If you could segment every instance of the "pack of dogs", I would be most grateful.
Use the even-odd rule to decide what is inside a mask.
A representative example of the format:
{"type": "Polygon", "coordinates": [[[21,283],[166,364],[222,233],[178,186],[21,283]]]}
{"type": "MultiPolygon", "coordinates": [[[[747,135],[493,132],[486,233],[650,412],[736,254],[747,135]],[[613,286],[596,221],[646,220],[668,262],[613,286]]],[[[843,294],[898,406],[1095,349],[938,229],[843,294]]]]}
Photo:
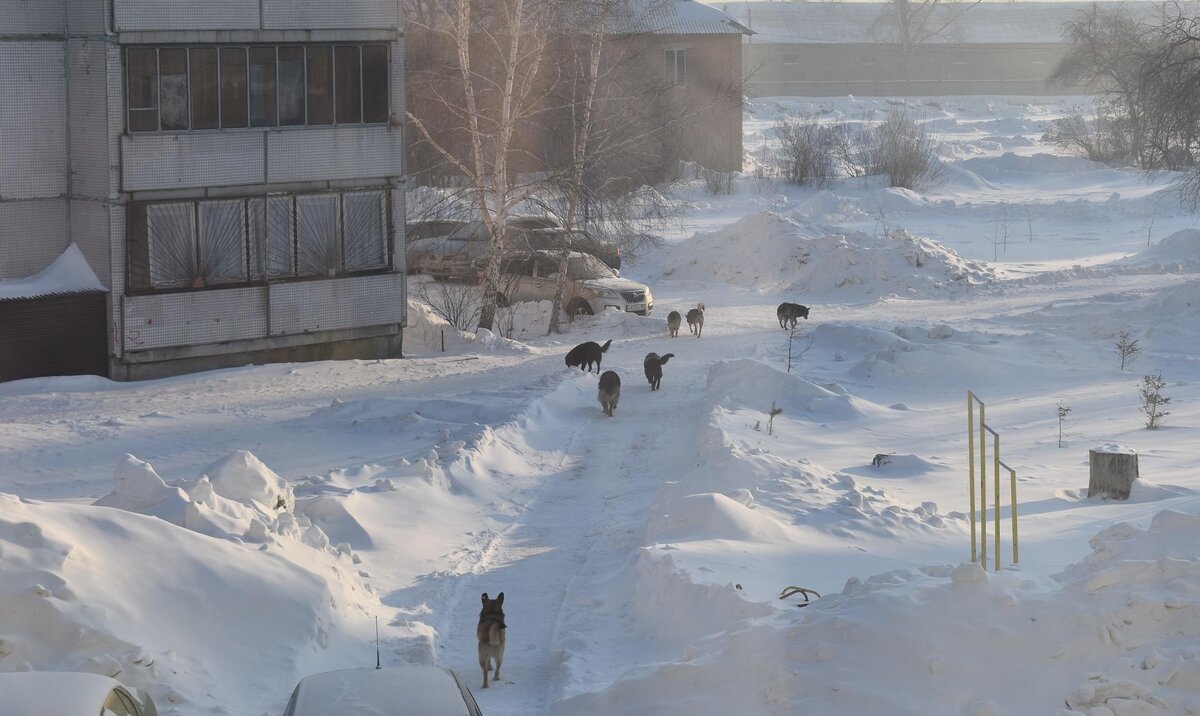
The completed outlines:
{"type": "MultiPolygon", "coordinates": [[[[498,682],[505,649],[506,623],[503,609],[504,593],[500,592],[495,599],[490,599],[487,593],[482,593],[482,607],[477,628],[478,652],[479,662],[483,675],[483,688],[489,688],[489,672],[492,682],[498,682]]],[[[611,338],[602,345],[592,341],[579,344],[569,351],[565,358],[566,367],[591,372],[593,366],[599,377],[597,398],[605,415],[613,417],[620,398],[621,382],[619,374],[612,370],[601,372],[601,363],[612,343],[611,338]]],[[[671,311],[667,318],[669,337],[676,338],[685,316],[691,333],[699,339],[702,333],[704,323],[705,307],[702,302],[682,316],[678,311],[671,311]]],[[[645,376],[652,392],[660,389],[663,376],[663,368],[675,354],[649,352],[643,362],[645,376]]],[[[776,312],[780,327],[787,330],[796,328],[798,318],[809,319],[809,307],[800,304],[785,302],[779,305],[776,312]]]]}

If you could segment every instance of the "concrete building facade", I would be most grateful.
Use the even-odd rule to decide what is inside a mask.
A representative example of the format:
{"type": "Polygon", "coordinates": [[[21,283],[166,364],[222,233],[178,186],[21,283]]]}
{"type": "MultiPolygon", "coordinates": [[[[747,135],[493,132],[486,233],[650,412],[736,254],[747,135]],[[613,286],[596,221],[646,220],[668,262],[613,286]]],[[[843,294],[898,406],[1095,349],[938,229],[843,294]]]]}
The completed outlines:
{"type": "MultiPolygon", "coordinates": [[[[0,97],[0,265],[0,280],[35,274],[75,243],[106,289],[108,374],[115,379],[136,379],[253,362],[399,355],[405,318],[403,109],[405,99],[400,0],[41,0],[0,0],[0,97]]],[[[72,350],[69,336],[62,336],[63,350],[72,350]]]]}

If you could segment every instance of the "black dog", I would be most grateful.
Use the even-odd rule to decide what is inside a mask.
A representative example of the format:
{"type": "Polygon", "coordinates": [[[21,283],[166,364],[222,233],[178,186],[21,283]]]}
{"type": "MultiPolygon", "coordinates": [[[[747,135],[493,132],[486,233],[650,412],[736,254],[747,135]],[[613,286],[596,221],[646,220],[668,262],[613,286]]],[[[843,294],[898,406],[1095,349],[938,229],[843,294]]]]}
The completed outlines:
{"type": "Polygon", "coordinates": [[[596,372],[599,373],[603,354],[607,351],[612,342],[610,338],[603,346],[591,341],[579,344],[568,353],[565,358],[566,367],[578,367],[590,373],[593,364],[596,368],[596,372]]]}
{"type": "Polygon", "coordinates": [[[611,370],[603,373],[600,378],[599,382],[598,399],[606,415],[612,417],[619,400],[621,382],[617,373],[611,370]]]}
{"type": "Polygon", "coordinates": [[[785,329],[794,328],[797,323],[797,318],[804,318],[806,321],[809,317],[809,308],[803,305],[794,303],[784,302],[779,305],[777,309],[777,318],[781,327],[785,329]]]}
{"type": "Polygon", "coordinates": [[[644,360],[644,369],[646,377],[650,384],[652,391],[659,389],[662,377],[662,367],[667,361],[675,355],[669,353],[660,357],[658,354],[652,352],[647,354],[644,360]]]}

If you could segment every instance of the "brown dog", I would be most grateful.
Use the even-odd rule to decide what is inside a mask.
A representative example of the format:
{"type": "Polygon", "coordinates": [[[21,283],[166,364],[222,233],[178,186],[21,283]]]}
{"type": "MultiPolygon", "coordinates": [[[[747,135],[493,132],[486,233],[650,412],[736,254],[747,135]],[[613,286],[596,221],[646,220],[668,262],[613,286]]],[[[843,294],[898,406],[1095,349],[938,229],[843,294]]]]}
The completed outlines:
{"type": "Polygon", "coordinates": [[[598,399],[602,406],[603,410],[607,416],[612,417],[614,411],[618,404],[620,394],[621,382],[619,376],[616,372],[610,370],[603,373],[600,378],[599,382],[598,399]]]}
{"type": "Polygon", "coordinates": [[[483,688],[488,688],[489,662],[494,661],[495,667],[493,681],[500,681],[500,670],[504,654],[506,625],[503,609],[504,593],[500,592],[495,600],[489,599],[487,592],[482,594],[482,606],[477,631],[479,663],[483,673],[483,688]]]}

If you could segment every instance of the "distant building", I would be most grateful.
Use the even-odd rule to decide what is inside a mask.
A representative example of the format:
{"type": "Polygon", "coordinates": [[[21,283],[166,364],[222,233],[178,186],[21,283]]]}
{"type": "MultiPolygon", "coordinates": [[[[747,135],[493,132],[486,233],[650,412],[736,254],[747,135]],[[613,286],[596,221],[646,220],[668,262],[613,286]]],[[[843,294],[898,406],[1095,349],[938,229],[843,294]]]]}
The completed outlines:
{"type": "MultiPolygon", "coordinates": [[[[715,4],[755,32],[744,45],[748,96],[873,96],[997,94],[1056,95],[1083,92],[1087,89],[1054,86],[1047,80],[1069,48],[1062,35],[1064,24],[1089,4],[1073,2],[996,2],[939,4],[924,25],[924,33],[914,39],[905,58],[894,3],[866,2],[732,2],[715,4]]],[[[1131,6],[1147,6],[1151,3],[1126,3],[1131,6]]]]}
{"type": "MultiPolygon", "coordinates": [[[[607,94],[638,98],[628,109],[639,117],[635,120],[623,114],[615,124],[627,123],[629,134],[643,137],[638,146],[622,146],[624,161],[638,164],[634,169],[644,181],[654,181],[675,170],[679,162],[691,161],[718,172],[740,170],[742,159],[742,39],[749,31],[717,8],[694,0],[633,0],[636,26],[614,28],[606,40],[606,57],[622,57],[621,71],[606,75],[605,80],[627,89],[607,94]]],[[[428,28],[448,21],[432,16],[410,23],[407,29],[409,106],[441,146],[463,161],[470,156],[471,146],[462,115],[445,109],[446,100],[461,93],[461,81],[456,77],[457,52],[449,35],[428,28]]],[[[511,160],[519,172],[534,172],[567,163],[569,155],[569,112],[546,110],[520,128],[511,160]]],[[[457,170],[415,128],[410,131],[409,164],[411,179],[420,184],[453,183],[457,170]]],[[[560,107],[570,102],[555,94],[559,68],[554,60],[541,65],[539,79],[545,84],[530,95],[541,98],[544,107],[560,107]]],[[[566,57],[584,47],[589,39],[559,34],[553,37],[566,57]]],[[[472,50],[475,71],[486,72],[489,43],[480,39],[472,50]]],[[[593,180],[602,184],[607,177],[597,176],[593,180]]],[[[627,163],[620,172],[630,172],[627,163]]]]}
{"type": "Polygon", "coordinates": [[[0,311],[0,336],[35,314],[43,344],[62,354],[102,351],[113,379],[135,379],[254,362],[399,355],[405,314],[403,153],[404,57],[399,1],[386,0],[33,0],[4,3],[0,44],[0,281],[38,273],[75,242],[106,289],[103,331],[82,335],[70,329],[71,303],[55,308],[48,297],[24,297],[23,310],[0,311]]]}

